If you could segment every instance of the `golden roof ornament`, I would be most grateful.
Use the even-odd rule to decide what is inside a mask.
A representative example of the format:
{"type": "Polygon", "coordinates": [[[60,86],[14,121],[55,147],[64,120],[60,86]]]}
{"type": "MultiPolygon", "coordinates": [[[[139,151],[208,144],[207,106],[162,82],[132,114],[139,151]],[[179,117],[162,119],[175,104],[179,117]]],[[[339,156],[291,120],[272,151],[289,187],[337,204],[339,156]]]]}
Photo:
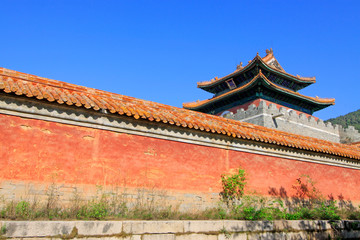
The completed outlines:
{"type": "Polygon", "coordinates": [[[266,49],[266,53],[267,55],[272,54],[273,54],[273,51],[271,47],[270,50],[266,49]]]}
{"type": "Polygon", "coordinates": [[[243,63],[241,61],[240,64],[237,65],[236,68],[238,70],[243,68],[242,64],[243,66],[243,63]]]}

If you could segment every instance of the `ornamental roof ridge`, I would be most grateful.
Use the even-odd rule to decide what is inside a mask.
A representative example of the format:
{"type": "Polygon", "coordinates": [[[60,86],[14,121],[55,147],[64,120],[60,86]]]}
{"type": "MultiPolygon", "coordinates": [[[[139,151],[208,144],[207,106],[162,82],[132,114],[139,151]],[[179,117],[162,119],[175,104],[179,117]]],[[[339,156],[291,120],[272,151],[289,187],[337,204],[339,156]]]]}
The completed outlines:
{"type": "Polygon", "coordinates": [[[238,64],[235,71],[225,76],[220,78],[216,77],[215,78],[208,81],[197,82],[197,87],[200,87],[199,88],[214,84],[219,83],[237,74],[239,74],[244,71],[248,68],[257,60],[261,61],[264,64],[274,70],[286,75],[286,76],[299,80],[303,82],[314,83],[316,82],[316,77],[302,77],[298,75],[293,75],[288,73],[283,69],[274,56],[272,48],[269,49],[271,50],[266,49],[266,55],[265,57],[261,57],[258,52],[257,54],[253,59],[249,61],[247,65],[243,67],[241,61],[240,63],[240,67],[238,64]],[[273,60],[276,64],[276,68],[274,65],[268,63],[272,62],[273,60]]]}
{"type": "Polygon", "coordinates": [[[252,124],[229,119],[176,107],[117,94],[58,81],[39,77],[1,68],[0,69],[0,94],[10,95],[14,97],[19,96],[34,99],[40,102],[51,102],[55,104],[66,105],[97,111],[104,110],[102,114],[113,114],[121,116],[133,118],[140,121],[149,121],[172,125],[182,128],[192,129],[199,131],[226,136],[233,138],[269,144],[276,146],[280,145],[285,147],[326,154],[353,159],[360,160],[360,153],[359,148],[350,145],[340,144],[318,139],[284,132],[252,124]]]}

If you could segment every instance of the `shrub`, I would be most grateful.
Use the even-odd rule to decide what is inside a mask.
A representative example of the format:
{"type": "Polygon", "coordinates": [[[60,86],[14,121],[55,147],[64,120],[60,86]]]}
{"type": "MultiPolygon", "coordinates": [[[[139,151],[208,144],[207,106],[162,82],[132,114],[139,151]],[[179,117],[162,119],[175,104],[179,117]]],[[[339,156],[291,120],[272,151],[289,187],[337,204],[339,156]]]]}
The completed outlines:
{"type": "Polygon", "coordinates": [[[311,205],[314,204],[324,201],[325,198],[323,196],[316,186],[316,182],[314,182],[310,176],[306,175],[303,175],[296,179],[296,183],[292,187],[296,192],[294,197],[293,198],[297,200],[303,206],[307,206],[311,208],[311,205]]]}
{"type": "Polygon", "coordinates": [[[28,218],[29,216],[30,210],[30,206],[29,202],[24,201],[20,201],[19,204],[18,202],[15,208],[15,211],[16,215],[22,218],[28,218]]]}
{"type": "Polygon", "coordinates": [[[340,216],[338,214],[338,207],[334,204],[336,203],[335,201],[331,201],[328,205],[324,202],[322,202],[320,206],[314,209],[314,215],[315,215],[317,219],[330,220],[340,220],[340,216]]]}
{"type": "Polygon", "coordinates": [[[108,207],[106,203],[101,201],[99,202],[93,202],[88,205],[85,205],[81,207],[78,211],[77,216],[78,219],[95,219],[100,220],[105,218],[108,214],[108,207]]]}
{"type": "Polygon", "coordinates": [[[230,201],[235,200],[239,200],[244,194],[244,190],[246,183],[246,177],[245,170],[240,168],[239,168],[236,174],[230,174],[226,175],[224,174],[221,176],[222,186],[223,191],[221,192],[221,196],[224,201],[228,203],[230,201]]]}

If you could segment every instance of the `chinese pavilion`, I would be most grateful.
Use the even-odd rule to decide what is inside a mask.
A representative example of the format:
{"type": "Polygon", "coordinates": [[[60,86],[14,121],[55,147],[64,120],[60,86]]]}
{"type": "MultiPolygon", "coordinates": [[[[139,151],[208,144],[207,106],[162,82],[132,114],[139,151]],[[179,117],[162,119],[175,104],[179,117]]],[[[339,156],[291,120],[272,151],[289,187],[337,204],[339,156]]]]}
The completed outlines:
{"type": "Polygon", "coordinates": [[[203,82],[199,82],[196,86],[215,95],[210,99],[183,104],[184,108],[197,111],[255,124],[287,132],[314,137],[335,142],[339,142],[356,141],[360,140],[360,134],[352,129],[344,129],[339,126],[334,126],[319,119],[312,116],[314,112],[322,109],[334,104],[336,100],[316,97],[311,97],[300,94],[298,91],[316,82],[315,77],[302,77],[298,75],[295,76],[285,72],[274,56],[272,49],[266,51],[266,57],[260,57],[259,54],[244,67],[241,62],[234,72],[222,78],[215,78],[209,81],[203,82]]]}
{"type": "Polygon", "coordinates": [[[245,109],[252,104],[259,105],[260,100],[264,101],[268,104],[272,103],[279,107],[294,110],[298,113],[304,113],[307,115],[311,115],[316,111],[320,110],[334,104],[335,99],[327,99],[306,96],[297,92],[315,82],[315,77],[307,77],[295,76],[285,72],[274,56],[272,49],[266,51],[266,56],[262,58],[259,54],[244,67],[241,62],[234,72],[222,78],[215,78],[209,81],[201,82],[197,83],[197,87],[214,94],[211,99],[182,104],[184,108],[201,112],[218,115],[225,113],[231,112],[235,113],[239,109],[245,109]]]}

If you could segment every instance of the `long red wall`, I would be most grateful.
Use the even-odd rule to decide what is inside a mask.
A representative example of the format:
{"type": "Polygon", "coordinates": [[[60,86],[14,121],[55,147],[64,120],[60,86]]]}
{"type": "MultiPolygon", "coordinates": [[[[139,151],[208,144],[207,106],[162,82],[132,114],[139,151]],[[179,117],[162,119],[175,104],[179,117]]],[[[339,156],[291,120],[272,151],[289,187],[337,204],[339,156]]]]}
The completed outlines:
{"type": "Polygon", "coordinates": [[[352,169],[312,163],[242,152],[203,146],[102,130],[5,115],[0,115],[0,181],[54,182],[58,183],[125,186],[130,187],[152,187],[182,192],[217,192],[221,190],[220,175],[240,167],[246,169],[248,180],[247,191],[268,195],[271,188],[277,189],[284,188],[290,197],[295,193],[292,186],[296,183],[296,179],[305,174],[309,176],[315,181],[318,188],[325,196],[331,194],[336,198],[340,195],[354,201],[360,201],[360,171],[352,169]]]}

